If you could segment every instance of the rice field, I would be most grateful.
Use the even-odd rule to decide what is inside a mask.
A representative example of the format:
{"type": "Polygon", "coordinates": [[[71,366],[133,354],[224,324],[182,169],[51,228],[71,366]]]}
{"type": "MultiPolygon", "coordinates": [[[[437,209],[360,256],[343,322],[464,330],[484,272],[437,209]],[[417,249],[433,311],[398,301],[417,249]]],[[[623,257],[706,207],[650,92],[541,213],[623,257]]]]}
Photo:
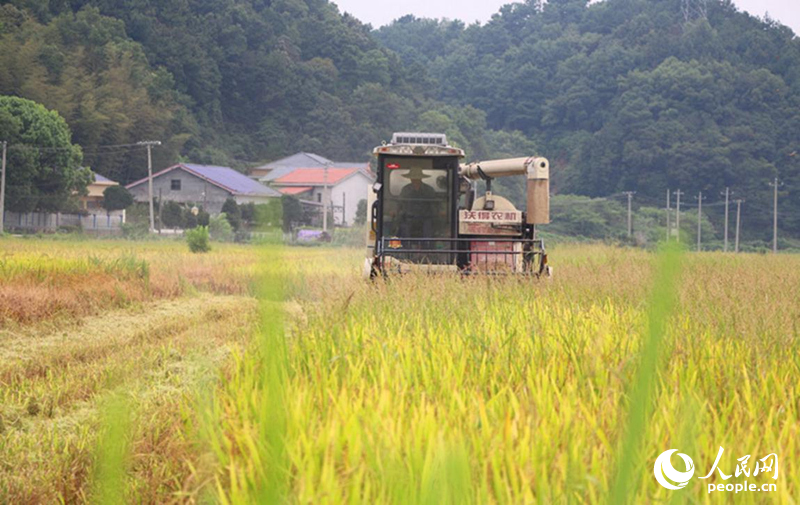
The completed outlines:
{"type": "MultiPolygon", "coordinates": [[[[555,275],[550,281],[409,276],[368,284],[359,279],[360,250],[265,248],[216,245],[208,255],[191,255],[182,243],[75,242],[2,239],[0,255],[0,503],[104,502],[167,503],[436,503],[797,502],[799,478],[800,257],[669,252],[662,254],[597,245],[564,245],[549,251],[555,275]],[[660,486],[653,475],[655,459],[670,448],[691,456],[697,471],[684,489],[673,491],[660,486]],[[773,492],[708,491],[709,485],[745,483],[776,484],[773,492]],[[777,453],[780,473],[752,474],[758,459],[777,453]],[[748,477],[732,475],[744,455],[750,455],[748,477]],[[705,481],[721,448],[725,448],[714,474],[705,481]]],[[[672,457],[672,466],[683,472],[679,457],[672,457]]]]}

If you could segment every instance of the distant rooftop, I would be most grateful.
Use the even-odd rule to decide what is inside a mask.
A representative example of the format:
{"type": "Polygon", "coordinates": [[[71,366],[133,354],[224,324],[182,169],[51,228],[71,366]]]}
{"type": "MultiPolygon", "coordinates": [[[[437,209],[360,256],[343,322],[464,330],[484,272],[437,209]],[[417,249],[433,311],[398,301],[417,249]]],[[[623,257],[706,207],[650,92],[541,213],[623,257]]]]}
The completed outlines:
{"type": "Polygon", "coordinates": [[[369,170],[369,162],[335,162],[324,157],[311,153],[301,152],[285,158],[284,158],[253,168],[252,171],[271,171],[267,174],[259,179],[262,182],[269,182],[286,175],[297,169],[309,169],[324,168],[326,165],[332,168],[356,168],[364,170],[369,170]]]}
{"type": "MultiPolygon", "coordinates": [[[[281,195],[279,192],[260,183],[229,167],[203,165],[183,163],[165,169],[153,175],[153,179],[177,169],[182,169],[221,188],[226,190],[235,195],[255,195],[271,197],[277,197],[281,195]]],[[[128,185],[127,188],[131,188],[148,181],[147,177],[128,185]]]]}
{"type": "Polygon", "coordinates": [[[329,168],[327,171],[327,182],[324,168],[306,168],[296,169],[287,174],[273,180],[272,182],[277,185],[293,185],[318,186],[326,184],[334,185],[361,170],[355,166],[350,168],[329,168]]]}
{"type": "Polygon", "coordinates": [[[95,172],[93,172],[94,180],[94,182],[99,183],[112,184],[117,184],[116,182],[109,179],[95,172]]]}

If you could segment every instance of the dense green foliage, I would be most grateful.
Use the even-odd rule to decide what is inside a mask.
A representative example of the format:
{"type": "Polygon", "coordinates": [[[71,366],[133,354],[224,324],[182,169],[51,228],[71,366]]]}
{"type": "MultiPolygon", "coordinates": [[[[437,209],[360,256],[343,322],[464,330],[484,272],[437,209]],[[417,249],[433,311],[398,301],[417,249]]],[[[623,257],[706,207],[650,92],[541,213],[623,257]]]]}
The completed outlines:
{"type": "Polygon", "coordinates": [[[0,94],[24,96],[59,112],[74,131],[73,141],[86,148],[84,162],[100,174],[124,183],[146,175],[145,149],[100,149],[93,146],[127,144],[153,137],[164,141],[164,146],[154,151],[155,166],[164,166],[173,161],[196,128],[194,120],[183,105],[181,97],[174,90],[175,80],[164,68],[152,69],[142,47],[126,37],[125,24],[114,18],[102,16],[96,8],[86,8],[74,15],[69,14],[53,17],[40,11],[38,20],[30,10],[17,8],[8,4],[0,8],[0,94]]]}
{"type": "Polygon", "coordinates": [[[222,207],[222,213],[224,213],[233,230],[237,232],[240,228],[242,223],[242,213],[240,208],[236,201],[231,197],[227,198],[222,207]]]}
{"type": "Polygon", "coordinates": [[[63,118],[57,113],[29,100],[13,97],[0,96],[0,139],[8,142],[5,207],[9,210],[27,212],[37,208],[45,210],[62,210],[66,208],[73,192],[84,191],[91,180],[92,174],[87,170],[81,168],[82,152],[80,146],[72,144],[70,130],[63,118]],[[35,150],[26,148],[26,143],[43,147],[35,150]]]}
{"type": "Polygon", "coordinates": [[[557,191],[601,196],[625,190],[637,190],[637,198],[660,206],[667,188],[679,188],[694,196],[699,190],[713,196],[729,185],[750,202],[743,215],[745,229],[752,239],[771,237],[771,194],[767,184],[776,175],[786,182],[782,227],[800,234],[800,156],[795,156],[800,125],[800,43],[788,28],[738,12],[729,0],[709,1],[706,16],[684,17],[680,0],[607,0],[589,6],[586,0],[532,0],[504,7],[487,25],[465,27],[462,23],[405,17],[375,32],[385,45],[400,54],[408,65],[424,66],[437,84],[436,97],[453,106],[472,106],[486,112],[489,128],[522,130],[553,162],[557,191]]]}
{"type": "MultiPolygon", "coordinates": [[[[273,159],[302,150],[341,160],[367,158],[372,147],[398,130],[439,128],[480,158],[493,142],[502,143],[508,134],[486,131],[485,114],[473,108],[445,107],[431,100],[433,85],[422,70],[403,64],[395,53],[380,46],[366,25],[340,12],[325,0],[236,1],[228,0],[173,2],[143,0],[135,5],[119,0],[44,2],[13,0],[0,7],[0,93],[26,96],[60,112],[74,129],[76,142],[86,147],[160,139],[165,145],[153,150],[155,167],[167,166],[183,155],[198,163],[224,164],[242,168],[256,161],[273,159]]],[[[146,175],[145,151],[141,149],[87,149],[86,163],[101,174],[126,183],[146,175]]]]}
{"type": "Polygon", "coordinates": [[[209,252],[211,248],[209,240],[209,228],[206,226],[198,226],[185,232],[187,243],[191,252],[196,253],[202,253],[209,252]]]}
{"type": "Polygon", "coordinates": [[[135,203],[132,195],[124,186],[114,185],[115,186],[110,186],[104,190],[102,204],[103,208],[109,211],[121,210],[126,209],[135,203]]]}
{"type": "Polygon", "coordinates": [[[284,232],[288,233],[292,231],[295,226],[303,221],[303,208],[299,200],[292,196],[284,195],[281,197],[282,211],[282,228],[284,232]]]}

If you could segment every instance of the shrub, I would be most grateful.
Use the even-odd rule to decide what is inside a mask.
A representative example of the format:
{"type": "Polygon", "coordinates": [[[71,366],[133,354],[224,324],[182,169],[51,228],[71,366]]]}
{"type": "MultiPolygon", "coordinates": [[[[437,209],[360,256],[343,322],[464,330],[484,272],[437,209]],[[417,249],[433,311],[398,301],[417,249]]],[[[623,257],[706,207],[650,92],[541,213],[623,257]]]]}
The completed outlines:
{"type": "Polygon", "coordinates": [[[209,228],[204,226],[200,226],[192,229],[187,230],[185,234],[190,251],[194,253],[204,253],[210,251],[209,234],[209,228]]]}
{"type": "Polygon", "coordinates": [[[234,236],[234,231],[225,213],[222,213],[217,216],[210,218],[208,228],[211,236],[214,240],[224,242],[229,242],[233,240],[234,236]]]}
{"type": "Polygon", "coordinates": [[[276,197],[265,204],[259,204],[255,206],[254,220],[252,224],[255,229],[263,230],[281,227],[283,218],[282,200],[276,197]]]}

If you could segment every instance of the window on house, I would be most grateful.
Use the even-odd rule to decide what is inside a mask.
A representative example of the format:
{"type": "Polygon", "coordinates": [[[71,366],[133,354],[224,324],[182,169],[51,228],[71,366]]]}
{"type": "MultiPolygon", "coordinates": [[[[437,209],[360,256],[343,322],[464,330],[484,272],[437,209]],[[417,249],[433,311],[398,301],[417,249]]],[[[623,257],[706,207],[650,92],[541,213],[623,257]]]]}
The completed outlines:
{"type": "Polygon", "coordinates": [[[171,190],[174,191],[180,191],[181,189],[181,180],[177,180],[173,179],[175,180],[171,180],[171,190]]]}
{"type": "Polygon", "coordinates": [[[317,195],[317,201],[320,202],[321,202],[322,196],[321,192],[320,194],[319,192],[317,195]]]}

